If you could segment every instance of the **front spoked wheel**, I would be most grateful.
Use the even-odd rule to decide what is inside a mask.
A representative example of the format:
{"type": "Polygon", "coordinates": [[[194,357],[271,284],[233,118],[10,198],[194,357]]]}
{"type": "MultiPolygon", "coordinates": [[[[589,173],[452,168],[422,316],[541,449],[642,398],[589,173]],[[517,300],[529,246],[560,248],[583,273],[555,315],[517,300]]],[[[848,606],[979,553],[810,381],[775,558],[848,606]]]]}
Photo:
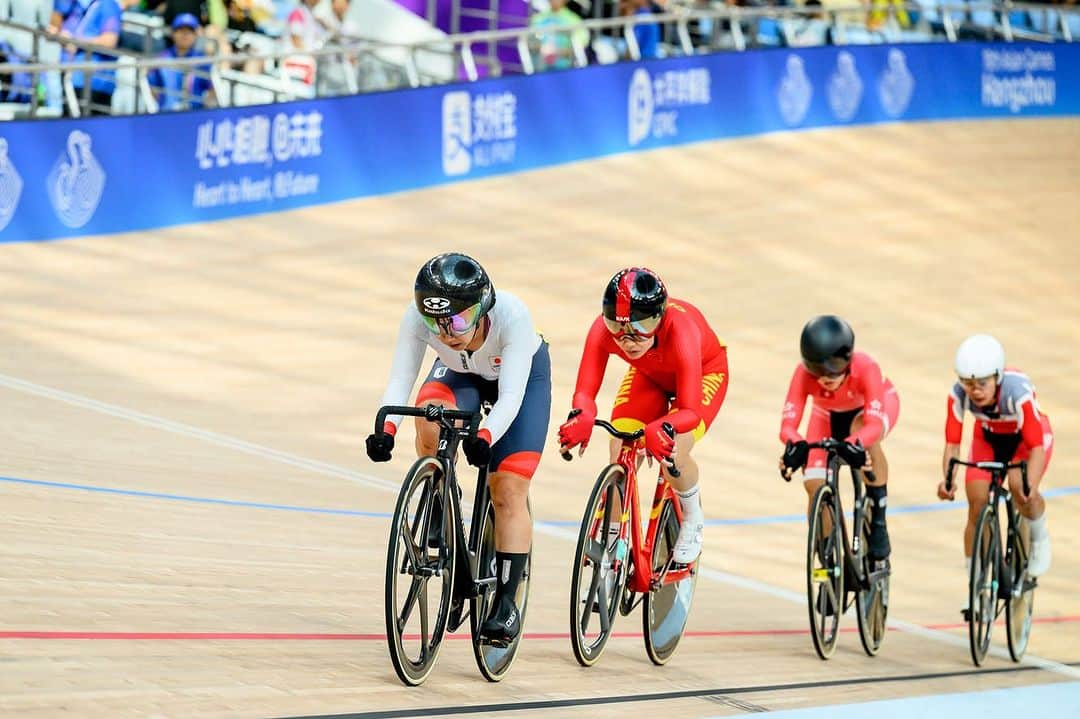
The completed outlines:
{"type": "Polygon", "coordinates": [[[860,586],[856,593],[856,606],[860,639],[865,652],[870,656],[877,655],[885,636],[889,596],[889,581],[890,573],[887,568],[875,569],[875,563],[869,556],[869,540],[871,517],[868,512],[864,512],[861,519],[859,550],[854,559],[862,574],[860,586]]]}
{"type": "Polygon", "coordinates": [[[519,612],[519,635],[505,647],[480,640],[480,626],[487,618],[493,607],[498,569],[496,556],[494,508],[489,497],[481,522],[476,574],[480,592],[470,599],[470,625],[474,658],[481,673],[488,681],[498,682],[508,673],[514,661],[523,636],[529,593],[531,569],[531,550],[514,600],[519,612]]]}
{"type": "Polygon", "coordinates": [[[843,609],[844,587],[843,554],[840,520],[835,511],[836,502],[833,487],[828,484],[822,484],[814,495],[811,506],[807,547],[806,569],[808,606],[812,640],[816,651],[821,659],[828,659],[835,649],[838,636],[839,617],[843,609]]]}
{"type": "Polygon", "coordinates": [[[1026,650],[1031,629],[1035,581],[1027,575],[1027,569],[1030,545],[1030,530],[1027,520],[1017,513],[1015,517],[1008,555],[1007,569],[1011,576],[1011,593],[1006,605],[1006,623],[1008,630],[1008,645],[1011,658],[1016,662],[1021,661],[1026,650]]]}
{"type": "Polygon", "coordinates": [[[570,595],[570,636],[575,657],[582,666],[592,666],[600,657],[610,637],[616,613],[619,609],[627,574],[627,557],[626,544],[622,539],[612,540],[613,533],[620,531],[625,483],[625,470],[619,465],[613,464],[604,469],[598,478],[590,495],[581,523],[572,568],[570,595]]]}
{"type": "MultiPolygon", "coordinates": [[[[647,654],[655,665],[664,665],[673,654],[683,634],[689,615],[697,579],[698,559],[688,570],[682,568],[683,577],[677,580],[663,579],[645,595],[642,614],[644,640],[647,654]]],[[[654,575],[665,573],[665,569],[669,566],[679,531],[679,525],[671,499],[666,499],[662,505],[656,537],[653,545],[651,561],[654,575]]]]}
{"type": "Polygon", "coordinates": [[[423,457],[416,462],[407,474],[399,494],[390,529],[385,577],[384,613],[389,651],[395,671],[403,683],[413,686],[421,684],[433,668],[443,641],[452,594],[456,552],[456,520],[453,503],[447,501],[442,466],[434,457],[423,457]],[[439,504],[433,520],[432,507],[439,504]]]}
{"type": "Polygon", "coordinates": [[[1000,580],[1000,527],[997,517],[987,505],[977,520],[969,584],[969,635],[971,655],[975,665],[980,666],[984,660],[990,644],[993,625],[997,614],[997,597],[1000,580]]]}

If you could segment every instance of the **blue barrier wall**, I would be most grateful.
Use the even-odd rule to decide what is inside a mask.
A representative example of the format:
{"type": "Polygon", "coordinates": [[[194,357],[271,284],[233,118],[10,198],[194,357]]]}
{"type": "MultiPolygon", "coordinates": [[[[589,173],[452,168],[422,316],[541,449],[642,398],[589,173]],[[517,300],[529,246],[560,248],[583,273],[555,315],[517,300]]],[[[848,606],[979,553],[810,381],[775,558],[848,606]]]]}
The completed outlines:
{"type": "Polygon", "coordinates": [[[0,242],[38,240],[128,231],[274,211],[544,166],[633,150],[782,130],[892,121],[1080,114],[1080,44],[946,44],[834,47],[732,53],[610,66],[387,93],[246,108],[124,118],[10,122],[0,124],[0,242]]]}

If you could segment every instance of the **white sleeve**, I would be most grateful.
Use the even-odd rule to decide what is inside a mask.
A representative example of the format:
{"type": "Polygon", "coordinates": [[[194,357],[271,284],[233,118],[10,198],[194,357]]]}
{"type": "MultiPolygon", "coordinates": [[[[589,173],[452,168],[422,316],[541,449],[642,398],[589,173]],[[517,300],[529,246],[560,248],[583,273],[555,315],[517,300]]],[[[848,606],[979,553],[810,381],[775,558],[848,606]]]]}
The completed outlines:
{"type": "MultiPolygon", "coordinates": [[[[415,308],[410,306],[406,311],[400,325],[389,381],[380,402],[380,406],[393,405],[401,406],[407,404],[426,349],[426,329],[420,320],[415,308]]],[[[387,418],[395,427],[399,426],[402,419],[402,415],[394,415],[387,418]]]]}
{"type": "Polygon", "coordinates": [[[517,416],[523,402],[527,385],[532,367],[532,359],[537,346],[537,340],[530,316],[527,311],[510,318],[507,329],[507,340],[502,349],[502,360],[498,386],[498,397],[483,425],[491,433],[493,445],[505,434],[517,416]]]}

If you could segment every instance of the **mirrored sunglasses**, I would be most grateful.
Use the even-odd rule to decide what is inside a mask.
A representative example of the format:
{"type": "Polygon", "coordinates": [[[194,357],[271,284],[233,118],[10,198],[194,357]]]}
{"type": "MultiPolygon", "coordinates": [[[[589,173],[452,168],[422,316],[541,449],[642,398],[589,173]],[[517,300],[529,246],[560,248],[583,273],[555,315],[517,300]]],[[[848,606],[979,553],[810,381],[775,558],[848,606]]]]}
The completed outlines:
{"type": "Polygon", "coordinates": [[[437,334],[442,333],[452,335],[461,335],[465,334],[475,327],[481,317],[481,304],[478,303],[456,314],[444,317],[434,318],[422,315],[423,322],[431,332],[437,334]]]}
{"type": "Polygon", "coordinates": [[[662,318],[662,315],[655,316],[627,322],[616,322],[605,317],[604,321],[607,328],[616,339],[625,337],[632,338],[649,338],[655,334],[662,318]]]}

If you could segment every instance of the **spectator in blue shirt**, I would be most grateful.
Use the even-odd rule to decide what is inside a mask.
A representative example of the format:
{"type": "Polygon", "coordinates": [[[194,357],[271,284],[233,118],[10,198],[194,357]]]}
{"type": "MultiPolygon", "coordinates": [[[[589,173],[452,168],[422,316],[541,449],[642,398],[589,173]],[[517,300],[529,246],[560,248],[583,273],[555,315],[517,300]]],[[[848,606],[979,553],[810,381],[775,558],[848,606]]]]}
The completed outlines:
{"type": "MultiPolygon", "coordinates": [[[[79,41],[111,48],[117,48],[121,24],[121,8],[117,0],[54,0],[50,30],[79,41]]],[[[114,73],[110,71],[94,73],[91,80],[91,102],[97,105],[109,106],[115,85],[114,73]]],[[[87,60],[84,52],[71,45],[62,51],[61,62],[82,62],[87,60]]],[[[83,72],[72,73],[72,83],[81,98],[84,83],[83,72]]],[[[92,53],[90,59],[94,61],[114,62],[116,57],[101,53],[92,53]]]]}
{"type": "MultiPolygon", "coordinates": [[[[633,33],[639,49],[640,59],[645,60],[659,58],[659,46],[661,31],[659,23],[639,23],[634,26],[633,33]]],[[[626,14],[630,14],[638,16],[650,16],[654,14],[652,0],[629,0],[626,6],[627,10],[626,14]]]]}
{"type": "MultiPolygon", "coordinates": [[[[205,76],[210,70],[210,65],[156,68],[148,73],[148,81],[158,98],[161,110],[165,111],[191,109],[199,109],[209,104],[213,104],[212,82],[205,76]]],[[[185,13],[176,16],[172,24],[173,45],[159,56],[165,58],[190,58],[205,57],[204,53],[196,47],[200,25],[199,21],[193,14],[185,13]]]]}

